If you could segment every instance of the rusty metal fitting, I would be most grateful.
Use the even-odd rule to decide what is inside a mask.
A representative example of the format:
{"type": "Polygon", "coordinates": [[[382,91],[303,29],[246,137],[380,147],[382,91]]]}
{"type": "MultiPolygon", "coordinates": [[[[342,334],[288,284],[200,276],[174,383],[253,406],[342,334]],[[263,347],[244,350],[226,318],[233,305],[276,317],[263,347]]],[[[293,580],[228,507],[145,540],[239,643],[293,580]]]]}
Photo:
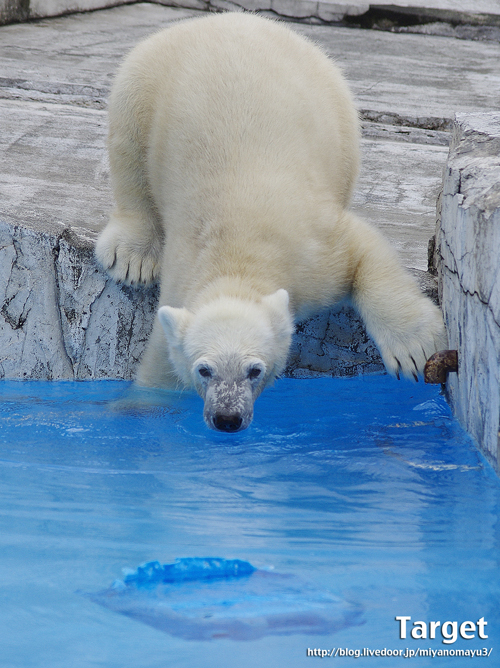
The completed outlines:
{"type": "Polygon", "coordinates": [[[441,384],[445,383],[449,372],[458,372],[458,350],[444,350],[433,354],[426,363],[424,369],[424,375],[425,383],[432,384],[441,384]]]}

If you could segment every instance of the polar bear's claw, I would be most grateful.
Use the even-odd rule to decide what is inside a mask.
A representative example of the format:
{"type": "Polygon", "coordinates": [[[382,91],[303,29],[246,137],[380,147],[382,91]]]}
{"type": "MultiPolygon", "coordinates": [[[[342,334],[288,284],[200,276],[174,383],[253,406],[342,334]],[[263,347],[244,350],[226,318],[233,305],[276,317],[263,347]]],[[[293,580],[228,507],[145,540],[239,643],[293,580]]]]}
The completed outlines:
{"type": "Polygon", "coordinates": [[[95,254],[100,264],[115,281],[129,285],[146,285],[155,282],[159,277],[160,272],[161,244],[155,239],[145,239],[132,234],[115,224],[110,223],[100,235],[96,244],[95,254]]]}
{"type": "Polygon", "coordinates": [[[399,379],[401,375],[407,378],[412,378],[418,382],[418,376],[422,374],[427,359],[436,351],[442,349],[445,344],[445,336],[440,317],[436,309],[435,322],[426,322],[426,327],[414,325],[415,331],[397,333],[386,331],[383,336],[378,338],[377,344],[388,372],[395,376],[399,379]]]}

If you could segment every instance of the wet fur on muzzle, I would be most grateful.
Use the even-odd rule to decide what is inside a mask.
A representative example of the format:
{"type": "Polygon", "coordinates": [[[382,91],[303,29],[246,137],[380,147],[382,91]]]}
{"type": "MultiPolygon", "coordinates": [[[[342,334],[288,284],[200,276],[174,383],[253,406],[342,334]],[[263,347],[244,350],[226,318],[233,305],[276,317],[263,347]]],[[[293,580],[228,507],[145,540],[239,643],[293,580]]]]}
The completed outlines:
{"type": "Polygon", "coordinates": [[[250,382],[247,380],[235,381],[217,380],[213,379],[208,385],[205,396],[204,415],[205,422],[210,428],[222,431],[239,431],[247,428],[253,419],[253,405],[254,399],[250,382]]]}

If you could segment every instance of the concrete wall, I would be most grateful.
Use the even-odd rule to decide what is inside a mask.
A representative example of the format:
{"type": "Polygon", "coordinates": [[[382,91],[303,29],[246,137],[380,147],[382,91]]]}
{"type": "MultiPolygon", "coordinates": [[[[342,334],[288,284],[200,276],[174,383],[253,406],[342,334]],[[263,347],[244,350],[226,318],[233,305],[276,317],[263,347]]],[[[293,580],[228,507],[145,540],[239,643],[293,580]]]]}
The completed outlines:
{"type": "MultiPolygon", "coordinates": [[[[0,378],[21,379],[67,379],[132,378],[147,341],[156,313],[158,291],[156,286],[148,289],[134,289],[117,285],[104,274],[96,264],[93,255],[93,237],[72,232],[62,225],[36,226],[15,225],[0,221],[0,378]]],[[[293,377],[330,376],[346,376],[384,371],[384,367],[376,346],[367,334],[360,318],[348,304],[341,304],[299,324],[293,341],[286,374],[293,377]]],[[[433,279],[425,272],[412,270],[423,292],[435,299],[438,293],[433,279]]]]}
{"type": "MultiPolygon", "coordinates": [[[[430,30],[430,34],[453,34],[452,26],[463,23],[469,28],[473,26],[500,26],[500,17],[496,0],[380,0],[372,4],[365,0],[261,0],[148,0],[152,2],[168,6],[209,11],[236,11],[241,10],[265,12],[270,11],[279,16],[297,19],[307,19],[313,22],[338,22],[348,18],[363,16],[362,22],[368,27],[374,23],[386,30],[393,25],[422,24],[429,24],[430,28],[424,28],[424,32],[430,30]],[[436,22],[449,23],[448,29],[444,33],[434,26],[436,22]],[[382,24],[377,23],[382,17],[382,24]]],[[[88,11],[127,4],[133,4],[138,0],[0,0],[0,24],[88,11]]]]}
{"type": "MultiPolygon", "coordinates": [[[[115,284],[96,266],[93,255],[93,241],[54,224],[51,230],[0,222],[0,378],[21,379],[66,379],[133,378],[155,317],[158,293],[157,287],[146,289],[134,289],[115,284]]],[[[293,341],[287,374],[294,377],[329,375],[349,376],[364,372],[383,371],[383,365],[375,345],[367,335],[360,319],[348,305],[341,305],[334,309],[320,314],[301,324],[293,341]]],[[[424,290],[426,285],[424,272],[415,272],[421,276],[424,290]]]]}
{"type": "Polygon", "coordinates": [[[440,220],[438,224],[436,245],[440,295],[448,331],[450,349],[457,349],[459,357],[459,374],[450,374],[447,387],[455,414],[496,468],[499,469],[500,413],[500,114],[479,113],[473,115],[457,114],[443,184],[440,220]]]}
{"type": "Polygon", "coordinates": [[[15,22],[20,22],[40,18],[57,16],[82,11],[86,11],[115,6],[115,5],[128,4],[126,0],[0,0],[0,25],[15,22]]]}
{"type": "MultiPolygon", "coordinates": [[[[209,11],[220,11],[244,9],[251,11],[271,11],[281,16],[296,18],[314,18],[324,21],[341,21],[345,16],[360,15],[368,11],[369,4],[361,0],[356,0],[349,2],[332,2],[328,0],[151,0],[159,4],[170,6],[209,11]]],[[[23,21],[40,18],[57,16],[71,13],[88,11],[126,4],[132,4],[137,0],[0,0],[0,24],[23,21]]]]}
{"type": "Polygon", "coordinates": [[[95,266],[93,255],[93,242],[71,233],[63,226],[43,230],[0,222],[0,378],[54,379],[131,378],[148,337],[155,314],[157,289],[134,290],[116,285],[95,266]]]}
{"type": "Polygon", "coordinates": [[[0,25],[12,22],[19,22],[28,20],[29,16],[29,0],[0,0],[0,25]]]}

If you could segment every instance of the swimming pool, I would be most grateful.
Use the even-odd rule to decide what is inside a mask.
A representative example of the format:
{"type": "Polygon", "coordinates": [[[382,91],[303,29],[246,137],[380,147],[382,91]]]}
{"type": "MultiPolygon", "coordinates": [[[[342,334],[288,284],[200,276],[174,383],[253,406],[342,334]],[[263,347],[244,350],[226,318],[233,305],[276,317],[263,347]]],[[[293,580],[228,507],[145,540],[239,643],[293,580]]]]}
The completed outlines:
{"type": "Polygon", "coordinates": [[[280,380],[257,401],[254,422],[247,431],[232,435],[208,431],[202,420],[202,401],[194,395],[144,392],[140,409],[128,406],[129,383],[117,381],[81,382],[1,382],[0,387],[0,544],[2,668],[76,668],[253,667],[263,665],[274,668],[308,666],[318,660],[313,650],[336,650],[336,656],[324,659],[335,666],[401,666],[402,658],[383,656],[355,659],[355,650],[491,650],[490,657],[412,657],[409,666],[498,665],[499,637],[500,482],[451,415],[439,389],[380,376],[345,379],[280,380]],[[105,590],[127,570],[156,559],[163,564],[194,556],[244,560],[263,572],[287,574],[309,587],[355,607],[360,616],[332,635],[267,635],[244,643],[223,637],[209,641],[187,640],[111,610],[81,594],[105,590]],[[483,617],[487,639],[473,638],[444,643],[438,626],[435,639],[415,639],[409,635],[414,621],[477,622],[483,617]],[[400,639],[398,616],[408,616],[407,639],[400,639]]]}

